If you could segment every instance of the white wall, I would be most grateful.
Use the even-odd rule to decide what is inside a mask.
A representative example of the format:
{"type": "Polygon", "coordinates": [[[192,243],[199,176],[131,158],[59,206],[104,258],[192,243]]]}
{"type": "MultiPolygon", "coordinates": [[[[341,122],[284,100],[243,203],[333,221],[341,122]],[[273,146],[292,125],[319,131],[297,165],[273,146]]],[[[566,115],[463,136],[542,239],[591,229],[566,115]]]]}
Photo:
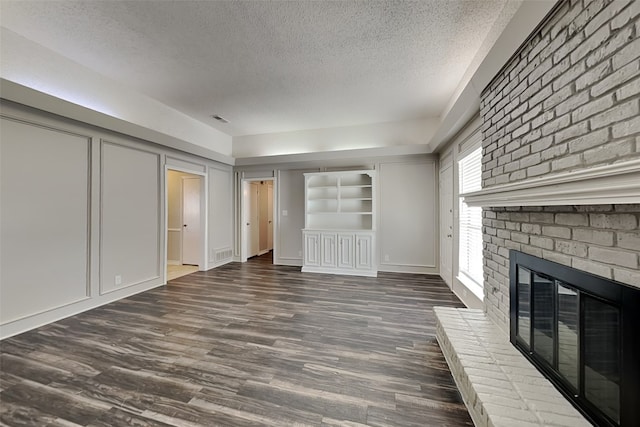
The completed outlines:
{"type": "MultiPolygon", "coordinates": [[[[321,171],[374,169],[378,170],[378,201],[379,211],[377,228],[378,232],[377,257],[380,271],[385,271],[436,274],[438,270],[437,235],[437,182],[435,157],[428,155],[363,157],[359,159],[342,159],[337,157],[332,160],[323,159],[315,162],[294,162],[279,164],[239,167],[235,168],[239,183],[242,178],[264,178],[276,175],[276,204],[275,251],[274,264],[302,266],[303,243],[301,231],[304,227],[304,173],[321,171]]],[[[241,192],[241,187],[236,184],[236,191],[241,192]]],[[[241,210],[239,204],[236,217],[241,210]]],[[[241,224],[238,218],[236,224],[241,224]]]]}
{"type": "Polygon", "coordinates": [[[231,167],[179,152],[8,102],[3,101],[1,106],[0,147],[0,337],[6,337],[160,285],[164,284],[165,204],[165,164],[178,165],[197,172],[213,171],[208,177],[210,211],[208,217],[208,241],[212,248],[226,247],[226,257],[215,258],[209,267],[231,261],[232,236],[231,167]]]}
{"type": "Polygon", "coordinates": [[[318,169],[294,169],[290,170],[277,170],[277,199],[276,204],[277,208],[276,243],[274,263],[302,266],[302,251],[303,245],[302,228],[304,228],[304,173],[318,171],[318,169]]]}
{"type": "Polygon", "coordinates": [[[437,179],[435,158],[423,159],[409,160],[394,162],[380,162],[378,178],[379,198],[379,223],[378,227],[379,271],[438,273],[437,254],[438,243],[437,210],[437,179]]]}
{"type": "Polygon", "coordinates": [[[240,136],[233,138],[233,156],[239,158],[325,152],[368,148],[397,147],[426,144],[435,132],[438,120],[429,118],[403,121],[344,127],[340,127],[258,135],[240,136]]]}

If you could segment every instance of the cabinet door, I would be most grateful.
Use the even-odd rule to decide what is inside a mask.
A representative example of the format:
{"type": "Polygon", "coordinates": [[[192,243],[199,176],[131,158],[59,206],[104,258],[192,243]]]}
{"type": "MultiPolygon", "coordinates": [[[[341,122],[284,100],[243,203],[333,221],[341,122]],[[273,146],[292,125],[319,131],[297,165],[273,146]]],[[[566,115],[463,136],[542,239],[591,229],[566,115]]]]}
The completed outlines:
{"type": "Polygon", "coordinates": [[[355,264],[354,257],[354,234],[338,234],[338,268],[354,268],[355,264]]]}
{"type": "Polygon", "coordinates": [[[308,233],[304,232],[304,266],[320,266],[320,233],[308,233]]]}
{"type": "Polygon", "coordinates": [[[371,235],[355,235],[355,253],[356,261],[355,265],[357,269],[373,269],[373,239],[371,235]]]}
{"type": "Polygon", "coordinates": [[[321,252],[320,265],[324,267],[336,267],[336,251],[337,253],[336,244],[336,233],[321,233],[321,252]]]}

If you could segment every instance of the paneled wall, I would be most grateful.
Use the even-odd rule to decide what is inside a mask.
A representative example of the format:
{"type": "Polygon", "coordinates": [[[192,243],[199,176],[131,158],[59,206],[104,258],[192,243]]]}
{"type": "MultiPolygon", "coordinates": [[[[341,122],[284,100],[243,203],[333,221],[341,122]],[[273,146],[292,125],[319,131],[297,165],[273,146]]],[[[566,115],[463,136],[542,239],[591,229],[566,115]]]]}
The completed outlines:
{"type": "Polygon", "coordinates": [[[89,217],[91,180],[90,181],[92,144],[89,133],[72,133],[65,129],[39,126],[2,117],[0,125],[0,195],[1,199],[0,280],[0,319],[2,323],[17,321],[35,313],[41,313],[87,299],[91,294],[88,282],[91,261],[87,250],[90,243],[89,217]]]}
{"type": "Polygon", "coordinates": [[[150,143],[4,101],[1,110],[0,143],[0,337],[6,337],[141,291],[164,284],[165,269],[165,165],[169,162],[208,173],[208,242],[211,248],[208,268],[232,260],[232,171],[230,166],[178,152],[150,143]],[[215,248],[225,248],[224,257],[215,258],[215,248]]]}
{"type": "Polygon", "coordinates": [[[116,142],[101,140],[101,181],[100,250],[101,255],[100,276],[100,294],[143,283],[162,283],[161,239],[164,209],[161,203],[162,176],[160,167],[161,157],[159,153],[151,151],[143,146],[132,145],[126,141],[116,142]]]}

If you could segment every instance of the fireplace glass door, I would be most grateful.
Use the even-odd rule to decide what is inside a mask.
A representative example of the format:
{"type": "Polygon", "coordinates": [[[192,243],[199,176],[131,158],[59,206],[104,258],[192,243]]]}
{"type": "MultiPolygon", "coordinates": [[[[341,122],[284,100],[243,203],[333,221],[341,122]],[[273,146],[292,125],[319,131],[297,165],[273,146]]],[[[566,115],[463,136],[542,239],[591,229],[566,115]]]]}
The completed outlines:
{"type": "Polygon", "coordinates": [[[579,347],[578,349],[579,324],[578,291],[568,285],[558,282],[557,285],[557,309],[558,353],[557,368],[558,372],[563,376],[572,387],[574,391],[578,391],[579,365],[579,347]]]}
{"type": "Polygon", "coordinates": [[[640,364],[637,331],[640,327],[640,290],[518,252],[512,250],[511,255],[511,316],[511,341],[584,415],[597,425],[610,426],[640,426],[640,364]]]}

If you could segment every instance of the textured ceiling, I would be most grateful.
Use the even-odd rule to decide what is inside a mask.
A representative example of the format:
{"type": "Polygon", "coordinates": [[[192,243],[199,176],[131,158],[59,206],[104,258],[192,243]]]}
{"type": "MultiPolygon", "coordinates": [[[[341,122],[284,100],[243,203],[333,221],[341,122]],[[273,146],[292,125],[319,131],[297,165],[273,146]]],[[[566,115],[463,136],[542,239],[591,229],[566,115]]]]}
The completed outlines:
{"type": "Polygon", "coordinates": [[[507,0],[340,1],[309,1],[291,2],[245,1],[13,1],[1,0],[1,24],[5,27],[64,56],[231,135],[247,135],[393,121],[422,117],[436,117],[441,114],[507,0]],[[229,120],[230,124],[221,124],[210,118],[214,113],[229,120]]]}

